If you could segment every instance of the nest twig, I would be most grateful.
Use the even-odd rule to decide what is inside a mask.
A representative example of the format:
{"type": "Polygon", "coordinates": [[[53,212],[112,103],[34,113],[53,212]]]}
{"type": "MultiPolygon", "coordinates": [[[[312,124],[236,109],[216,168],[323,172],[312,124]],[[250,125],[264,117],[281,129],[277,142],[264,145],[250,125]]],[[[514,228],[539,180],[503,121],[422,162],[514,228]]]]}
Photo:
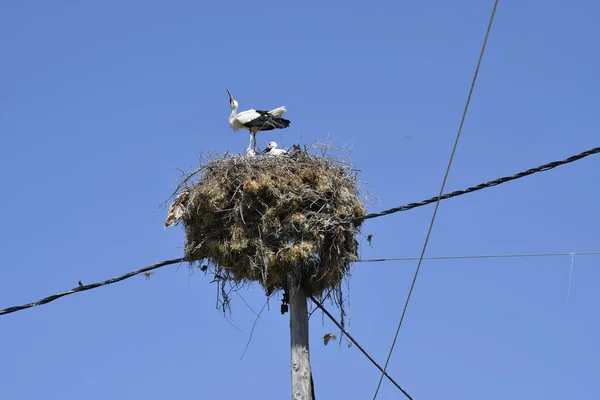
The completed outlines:
{"type": "Polygon", "coordinates": [[[186,234],[185,256],[190,261],[206,261],[215,266],[221,279],[241,284],[253,281],[259,282],[269,295],[275,291],[294,285],[302,286],[310,295],[321,295],[326,289],[336,287],[348,273],[350,262],[357,260],[357,235],[360,223],[352,223],[354,219],[365,214],[366,210],[360,199],[357,176],[350,163],[326,155],[327,148],[319,156],[311,154],[305,149],[291,154],[274,157],[253,157],[226,155],[206,162],[184,179],[173,194],[186,234]]]}

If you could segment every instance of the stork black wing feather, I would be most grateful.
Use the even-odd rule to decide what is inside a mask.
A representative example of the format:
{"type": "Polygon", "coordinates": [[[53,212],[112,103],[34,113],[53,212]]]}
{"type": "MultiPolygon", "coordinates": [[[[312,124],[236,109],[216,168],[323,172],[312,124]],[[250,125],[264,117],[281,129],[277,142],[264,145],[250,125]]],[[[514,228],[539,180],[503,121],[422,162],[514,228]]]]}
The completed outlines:
{"type": "Polygon", "coordinates": [[[286,119],[279,117],[274,117],[266,112],[262,111],[256,111],[259,113],[264,113],[259,117],[247,122],[243,126],[247,128],[256,128],[258,127],[260,131],[265,131],[277,129],[282,129],[286,128],[290,125],[290,121],[286,119]]]}

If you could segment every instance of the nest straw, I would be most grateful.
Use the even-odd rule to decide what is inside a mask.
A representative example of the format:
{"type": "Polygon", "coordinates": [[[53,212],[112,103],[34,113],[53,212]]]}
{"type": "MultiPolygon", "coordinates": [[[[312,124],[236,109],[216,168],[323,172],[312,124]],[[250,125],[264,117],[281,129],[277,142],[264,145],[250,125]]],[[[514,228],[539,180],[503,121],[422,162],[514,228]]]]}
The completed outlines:
{"type": "Polygon", "coordinates": [[[195,181],[181,190],[175,202],[180,205],[177,218],[182,220],[186,235],[185,254],[188,261],[206,261],[212,264],[221,278],[239,283],[251,281],[259,282],[269,294],[276,290],[288,288],[289,283],[302,286],[311,295],[320,296],[325,290],[337,287],[348,273],[350,263],[356,260],[358,243],[356,239],[360,223],[351,221],[367,213],[360,199],[357,178],[349,166],[325,155],[319,156],[298,150],[291,154],[279,156],[222,156],[207,162],[196,172],[195,181]]]}

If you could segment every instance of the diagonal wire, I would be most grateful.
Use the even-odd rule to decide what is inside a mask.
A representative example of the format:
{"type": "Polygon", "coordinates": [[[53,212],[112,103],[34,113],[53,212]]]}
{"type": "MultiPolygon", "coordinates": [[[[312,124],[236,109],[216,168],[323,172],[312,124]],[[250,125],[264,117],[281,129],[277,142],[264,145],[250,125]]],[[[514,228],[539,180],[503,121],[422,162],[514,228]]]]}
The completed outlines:
{"type": "Polygon", "coordinates": [[[423,206],[443,200],[459,196],[477,191],[490,187],[498,186],[498,185],[525,177],[536,173],[548,171],[557,167],[577,161],[586,157],[600,153],[600,147],[595,147],[562,160],[550,162],[546,164],[520,172],[516,174],[499,178],[464,189],[448,193],[440,196],[436,196],[420,202],[406,204],[401,206],[382,211],[378,213],[371,213],[354,219],[355,222],[384,216],[398,212],[407,211],[411,209],[423,206]]]}
{"type": "Polygon", "coordinates": [[[408,399],[413,400],[409,393],[398,384],[369,354],[344,328],[325,308],[323,305],[312,296],[308,296],[316,306],[325,313],[328,317],[361,352],[382,372],[382,374],[390,380],[408,399]]]}
{"type": "Polygon", "coordinates": [[[431,233],[435,220],[436,215],[447,179],[460,137],[471,99],[486,46],[499,0],[495,0],[493,8],[488,25],[473,78],[459,127],[451,154],[432,217],[420,257],[400,319],[384,368],[383,372],[378,383],[373,399],[375,400],[378,394],[386,370],[398,337],[398,336],[415,284],[431,233]]]}
{"type": "Polygon", "coordinates": [[[95,283],[79,287],[60,293],[49,296],[38,301],[19,306],[10,307],[2,310],[0,310],[0,315],[12,313],[18,311],[32,307],[46,304],[64,296],[73,294],[78,292],[90,290],[102,286],[118,282],[132,277],[139,274],[156,269],[161,267],[186,261],[184,257],[175,259],[163,261],[123,275],[118,277],[95,283]]]}

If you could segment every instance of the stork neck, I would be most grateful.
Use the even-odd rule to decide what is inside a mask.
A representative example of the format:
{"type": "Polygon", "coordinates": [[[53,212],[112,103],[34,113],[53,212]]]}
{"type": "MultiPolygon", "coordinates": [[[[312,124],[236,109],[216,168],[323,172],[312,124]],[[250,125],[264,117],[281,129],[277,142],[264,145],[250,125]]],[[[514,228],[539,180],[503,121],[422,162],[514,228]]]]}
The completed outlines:
{"type": "Polygon", "coordinates": [[[231,107],[231,111],[230,118],[234,118],[237,114],[238,107],[237,105],[233,105],[235,106],[231,107]]]}

